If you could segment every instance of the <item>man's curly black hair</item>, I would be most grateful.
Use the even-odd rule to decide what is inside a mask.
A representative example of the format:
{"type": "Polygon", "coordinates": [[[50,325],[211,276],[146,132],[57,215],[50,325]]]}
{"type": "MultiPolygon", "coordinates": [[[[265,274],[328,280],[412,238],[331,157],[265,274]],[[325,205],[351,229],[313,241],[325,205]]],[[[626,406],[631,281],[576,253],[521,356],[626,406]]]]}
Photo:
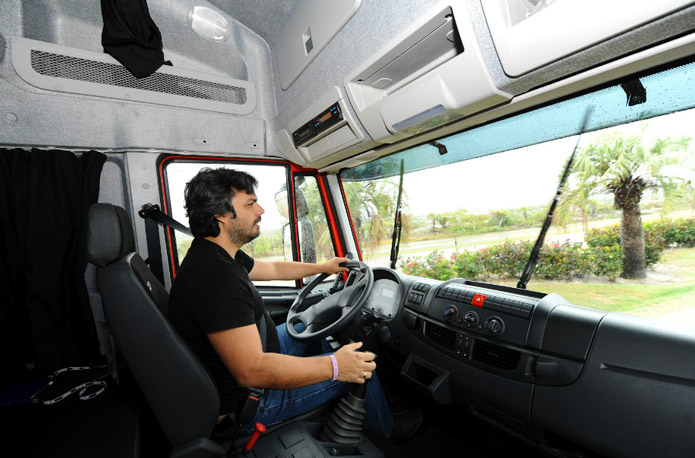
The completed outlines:
{"type": "Polygon", "coordinates": [[[254,177],[245,172],[224,168],[203,168],[186,184],[184,192],[186,213],[189,219],[189,225],[194,238],[219,236],[220,231],[217,220],[215,215],[223,215],[229,212],[236,218],[236,212],[231,203],[232,197],[240,191],[250,194],[254,194],[258,183],[254,177]]]}

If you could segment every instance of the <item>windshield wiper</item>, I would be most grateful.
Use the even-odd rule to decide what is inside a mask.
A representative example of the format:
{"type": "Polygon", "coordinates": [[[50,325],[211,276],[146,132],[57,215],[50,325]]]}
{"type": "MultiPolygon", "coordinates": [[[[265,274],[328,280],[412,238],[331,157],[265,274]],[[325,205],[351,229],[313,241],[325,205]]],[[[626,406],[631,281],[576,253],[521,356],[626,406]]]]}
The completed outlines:
{"type": "Polygon", "coordinates": [[[404,170],[404,161],[401,159],[400,172],[400,177],[397,201],[396,205],[394,225],[392,233],[392,243],[390,255],[390,268],[395,270],[399,250],[402,224],[401,211],[403,186],[404,170]]]}
{"type": "Polygon", "coordinates": [[[526,265],[517,284],[517,288],[522,289],[526,289],[527,284],[532,274],[536,264],[547,232],[552,222],[555,209],[560,199],[564,185],[569,175],[581,136],[584,132],[588,123],[588,120],[592,111],[591,105],[587,110],[584,117],[582,125],[578,134],[576,143],[573,151],[569,159],[559,182],[557,190],[549,209],[539,235],[535,243],[526,265]]]}

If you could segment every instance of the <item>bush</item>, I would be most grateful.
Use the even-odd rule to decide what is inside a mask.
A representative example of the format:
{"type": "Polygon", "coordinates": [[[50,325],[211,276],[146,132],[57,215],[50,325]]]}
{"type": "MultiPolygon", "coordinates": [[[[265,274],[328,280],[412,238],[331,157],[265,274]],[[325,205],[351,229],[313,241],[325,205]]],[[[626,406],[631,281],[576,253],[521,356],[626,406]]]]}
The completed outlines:
{"type": "Polygon", "coordinates": [[[620,246],[620,225],[614,225],[612,226],[607,226],[599,228],[591,228],[585,236],[585,243],[591,247],[601,247],[620,246]]]}
{"type": "Polygon", "coordinates": [[[412,259],[408,258],[402,262],[401,268],[403,272],[412,275],[442,280],[449,280],[458,276],[453,262],[447,259],[437,251],[435,251],[423,258],[417,257],[412,259]]]}
{"type": "Polygon", "coordinates": [[[661,231],[653,229],[649,222],[645,226],[644,236],[645,242],[645,253],[646,265],[649,266],[656,264],[660,261],[664,251],[668,246],[666,243],[661,231]]]}
{"type": "Polygon", "coordinates": [[[675,220],[666,220],[651,222],[645,224],[645,232],[648,228],[653,232],[657,232],[663,239],[664,245],[668,247],[695,247],[695,219],[686,219],[680,218],[675,220]]]}
{"type": "MultiPolygon", "coordinates": [[[[688,238],[688,231],[685,224],[679,224],[679,220],[663,220],[661,221],[649,222],[644,224],[645,256],[647,266],[653,265],[659,262],[665,248],[669,246],[689,246],[684,243],[677,243],[675,234],[682,234],[680,240],[686,241],[688,238]],[[675,232],[678,227],[682,227],[680,232],[675,232]]],[[[620,225],[614,225],[601,228],[597,228],[591,229],[585,238],[587,246],[595,248],[604,247],[617,247],[620,249],[620,225]]],[[[695,243],[695,220],[686,220],[690,224],[691,232],[693,238],[692,243],[695,243]]]]}
{"type": "Polygon", "coordinates": [[[613,280],[622,273],[622,264],[620,246],[613,246],[591,247],[586,248],[586,254],[584,262],[586,263],[585,269],[592,274],[601,277],[606,277],[611,280],[613,280]]]}
{"type": "MultiPolygon", "coordinates": [[[[562,244],[553,244],[542,247],[534,273],[534,277],[546,279],[568,279],[592,275],[614,279],[622,273],[620,238],[620,227],[615,225],[599,228],[591,229],[585,238],[586,246],[568,241],[562,244]]],[[[400,264],[404,273],[443,280],[457,277],[471,279],[487,279],[493,276],[519,278],[525,267],[533,247],[533,243],[528,241],[505,241],[474,252],[455,252],[448,260],[436,251],[424,258],[409,258],[400,264]]],[[[679,219],[652,222],[644,224],[646,266],[655,265],[660,260],[665,247],[695,247],[695,219],[679,219]]]]}
{"type": "Polygon", "coordinates": [[[589,273],[592,266],[590,262],[586,262],[587,255],[584,250],[581,243],[574,243],[567,241],[562,244],[554,244],[542,247],[536,267],[534,271],[535,276],[546,279],[570,279],[576,276],[585,276],[589,273]]]}
{"type": "MultiPolygon", "coordinates": [[[[447,280],[452,278],[487,279],[494,277],[519,278],[525,268],[533,246],[532,242],[516,242],[507,241],[473,252],[464,251],[453,253],[449,260],[436,251],[423,258],[419,257],[405,259],[401,264],[402,271],[407,274],[441,280],[447,280]]],[[[602,276],[614,279],[621,273],[620,247],[615,246],[583,248],[581,244],[568,242],[542,247],[534,272],[535,278],[552,279],[568,279],[590,275],[602,276]]]]}
{"type": "Polygon", "coordinates": [[[451,260],[452,260],[455,273],[455,277],[472,279],[477,278],[483,273],[483,267],[479,261],[478,254],[466,251],[461,252],[452,253],[451,260]]]}

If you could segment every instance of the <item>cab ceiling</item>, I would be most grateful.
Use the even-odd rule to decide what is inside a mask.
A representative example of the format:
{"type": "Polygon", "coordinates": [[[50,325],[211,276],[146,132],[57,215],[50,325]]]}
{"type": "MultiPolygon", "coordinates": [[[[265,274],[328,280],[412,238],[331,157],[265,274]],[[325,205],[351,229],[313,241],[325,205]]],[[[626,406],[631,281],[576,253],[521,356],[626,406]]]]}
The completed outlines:
{"type": "MultiPolygon", "coordinates": [[[[13,37],[21,37],[102,54],[101,40],[102,20],[98,0],[53,0],[47,3],[28,0],[0,0],[0,95],[4,103],[0,108],[0,146],[49,147],[114,151],[142,150],[222,155],[278,157],[282,155],[276,143],[276,133],[289,125],[318,98],[336,88],[343,88],[346,77],[390,44],[396,37],[430,11],[448,3],[437,0],[363,0],[357,12],[287,90],[281,90],[274,51],[277,38],[300,0],[147,0],[149,10],[163,37],[165,59],[172,60],[173,67],[252,82],[257,92],[257,105],[251,114],[242,116],[67,93],[56,90],[39,89],[25,82],[13,68],[10,43],[13,37]],[[225,43],[208,43],[196,35],[187,24],[187,11],[200,4],[221,10],[233,25],[231,38],[225,43]]],[[[629,31],[591,48],[517,78],[509,78],[501,67],[482,10],[481,0],[463,0],[455,4],[465,6],[487,70],[495,85],[515,97],[635,51],[635,45],[657,44],[695,29],[695,7],[688,7],[677,13],[629,31]]],[[[362,142],[305,166],[327,167],[369,151],[374,157],[403,147],[401,143],[387,146],[373,142],[357,118],[356,125],[366,135],[362,142]]]]}

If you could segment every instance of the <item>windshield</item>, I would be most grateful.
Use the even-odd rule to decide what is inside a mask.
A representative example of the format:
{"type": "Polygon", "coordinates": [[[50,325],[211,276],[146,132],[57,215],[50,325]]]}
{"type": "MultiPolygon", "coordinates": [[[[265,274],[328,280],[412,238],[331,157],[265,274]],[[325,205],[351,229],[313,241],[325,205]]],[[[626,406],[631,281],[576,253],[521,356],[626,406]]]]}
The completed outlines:
{"type": "Polygon", "coordinates": [[[654,296],[663,296],[660,307],[680,309],[684,290],[695,298],[695,276],[689,274],[695,264],[695,205],[693,135],[695,97],[691,90],[695,66],[690,64],[640,78],[648,96],[645,103],[629,105],[626,89],[616,85],[422,145],[342,172],[341,177],[363,259],[373,267],[388,266],[401,163],[404,167],[401,242],[396,269],[408,274],[443,280],[458,278],[516,285],[544,221],[569,158],[576,147],[576,156],[528,288],[548,293],[557,292],[577,305],[655,315],[654,296]],[[577,285],[598,285],[589,291],[577,285]],[[626,300],[612,300],[619,295],[626,300]]]}

